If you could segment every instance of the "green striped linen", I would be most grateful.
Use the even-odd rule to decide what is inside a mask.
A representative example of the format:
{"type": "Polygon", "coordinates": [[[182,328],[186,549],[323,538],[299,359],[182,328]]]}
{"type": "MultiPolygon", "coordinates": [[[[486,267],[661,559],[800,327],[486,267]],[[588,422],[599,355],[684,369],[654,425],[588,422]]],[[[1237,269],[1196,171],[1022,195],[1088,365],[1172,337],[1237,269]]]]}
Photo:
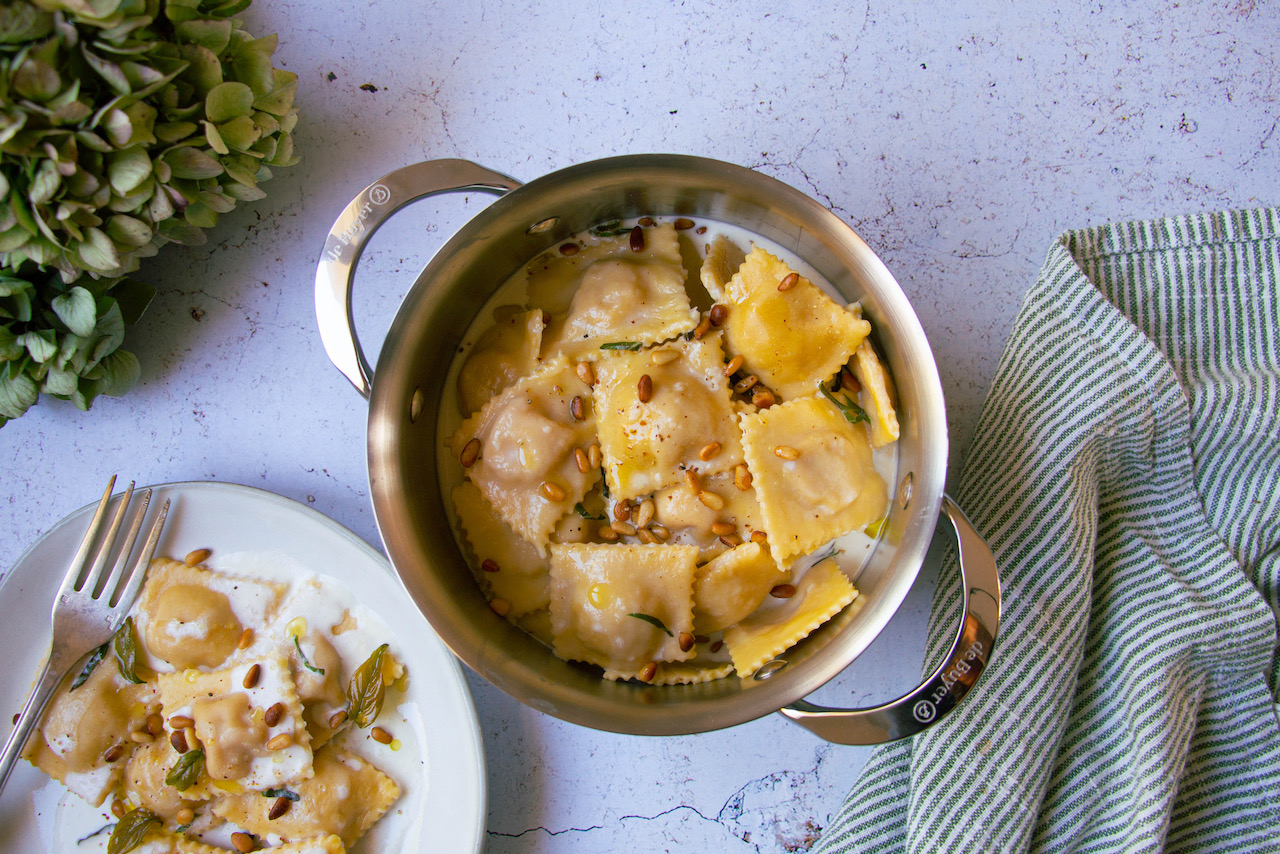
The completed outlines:
{"type": "MultiPolygon", "coordinates": [[[[923,735],[878,749],[814,852],[1196,851],[1280,851],[1280,731],[1274,699],[1280,679],[1276,651],[1280,571],[1280,208],[1177,217],[1068,232],[1055,243],[1015,322],[965,465],[957,498],[995,551],[1004,587],[1004,615],[994,657],[978,688],[954,714],[923,735]]],[[[956,574],[944,571],[932,613],[930,659],[939,660],[959,596],[956,574]]]]}

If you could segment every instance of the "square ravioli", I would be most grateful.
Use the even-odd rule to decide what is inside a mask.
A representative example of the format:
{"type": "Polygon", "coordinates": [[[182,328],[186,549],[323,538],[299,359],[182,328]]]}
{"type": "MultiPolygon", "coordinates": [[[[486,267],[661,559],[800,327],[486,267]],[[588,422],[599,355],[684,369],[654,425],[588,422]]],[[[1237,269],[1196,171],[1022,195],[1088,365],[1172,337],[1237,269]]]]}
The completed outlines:
{"type": "Polygon", "coordinates": [[[693,649],[681,650],[680,635],[692,632],[692,594],[698,549],[691,546],[560,544],[550,546],[551,597],[550,610],[555,654],[563,659],[581,661],[624,673],[638,673],[648,662],[685,661],[694,655],[693,649]]]}
{"type": "Polygon", "coordinates": [[[495,609],[507,611],[505,616],[514,621],[531,612],[547,608],[549,601],[549,576],[546,561],[535,547],[514,533],[508,525],[494,515],[492,507],[473,483],[465,482],[454,489],[452,495],[458,519],[475,558],[471,565],[476,580],[495,609]]]}
{"type": "Polygon", "coordinates": [[[683,480],[685,469],[695,469],[703,475],[727,471],[742,461],[741,436],[733,408],[718,334],[696,340],[680,340],[646,350],[613,352],[596,363],[593,399],[606,480],[614,499],[631,499],[683,480]]]}
{"type": "Polygon", "coordinates": [[[496,319],[496,324],[479,336],[459,371],[457,385],[459,409],[463,416],[469,416],[500,391],[519,379],[532,373],[538,367],[544,326],[543,312],[537,309],[529,311],[511,311],[496,319]]]}
{"type": "MultiPolygon", "coordinates": [[[[574,296],[564,315],[554,314],[546,334],[545,356],[567,354],[576,358],[597,358],[601,353],[601,345],[622,342],[650,344],[668,340],[694,329],[699,315],[690,303],[685,287],[686,277],[674,226],[667,224],[642,229],[643,247],[634,252],[626,235],[598,248],[590,247],[568,260],[548,262],[581,271],[567,283],[574,296]]],[[[530,292],[532,300],[539,289],[531,275],[530,292]]]]}
{"type": "Polygon", "coordinates": [[[696,478],[697,491],[687,480],[658,491],[654,496],[656,522],[669,532],[671,542],[695,545],[699,547],[699,561],[706,561],[741,542],[763,533],[760,508],[747,466],[744,462],[734,466],[734,471],[696,478]]]}
{"type": "Polygon", "coordinates": [[[248,792],[221,797],[213,806],[214,813],[228,822],[259,836],[274,835],[287,842],[298,843],[319,833],[337,836],[345,847],[351,848],[400,796],[399,786],[389,777],[369,762],[352,752],[331,744],[315,752],[315,774],[290,788],[298,797],[281,816],[273,818],[269,815],[277,798],[264,796],[258,792],[248,792]]]}
{"type": "Polygon", "coordinates": [[[451,450],[463,463],[466,474],[505,522],[542,553],[557,523],[599,479],[599,471],[585,464],[586,450],[595,443],[596,418],[591,403],[591,391],[565,358],[557,358],[535,373],[505,389],[461,425],[450,441],[451,450]]]}
{"type": "Polygon", "coordinates": [[[791,286],[780,290],[780,285],[793,273],[782,261],[759,247],[753,250],[724,289],[729,311],[724,325],[726,350],[732,355],[741,355],[744,360],[743,371],[756,376],[784,400],[815,394],[819,382],[828,379],[847,363],[861,341],[871,332],[870,323],[832,301],[823,291],[802,276],[791,286]]]}
{"type": "Polygon", "coordinates": [[[213,781],[233,782],[248,789],[261,789],[285,784],[310,776],[312,768],[312,750],[301,707],[288,661],[279,653],[245,659],[224,670],[205,673],[193,669],[159,676],[161,708],[168,732],[182,732],[188,748],[194,749],[191,733],[204,753],[206,773],[213,781]]]}
{"type": "Polygon", "coordinates": [[[257,630],[271,619],[286,588],[280,583],[238,577],[166,558],[157,558],[151,562],[136,608],[135,625],[150,666],[159,671],[193,668],[211,669],[223,665],[237,650],[238,643],[245,628],[257,630]]]}
{"type": "Polygon", "coordinates": [[[850,424],[835,405],[820,397],[805,397],[741,417],[745,455],[759,500],[768,542],[775,561],[786,567],[790,558],[810,552],[843,533],[864,527],[882,516],[887,505],[887,485],[875,468],[867,432],[862,424],[850,424]]]}
{"type": "Polygon", "coordinates": [[[788,580],[791,574],[781,570],[766,548],[756,542],[748,542],[722,553],[698,569],[694,586],[694,610],[695,632],[700,635],[708,635],[739,622],[753,612],[765,599],[772,588],[788,580]]]}

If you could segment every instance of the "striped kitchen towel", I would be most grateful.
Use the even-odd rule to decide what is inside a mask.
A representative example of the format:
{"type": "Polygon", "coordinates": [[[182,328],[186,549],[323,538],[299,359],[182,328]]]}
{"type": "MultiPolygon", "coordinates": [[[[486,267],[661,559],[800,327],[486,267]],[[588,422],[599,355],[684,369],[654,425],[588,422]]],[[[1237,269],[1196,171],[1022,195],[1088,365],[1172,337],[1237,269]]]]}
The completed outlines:
{"type": "MultiPolygon", "coordinates": [[[[1000,566],[1005,599],[1000,636],[982,683],[957,711],[925,734],[878,749],[813,852],[1225,852],[1280,851],[1280,729],[1277,722],[1277,618],[1280,603],[1280,208],[1188,216],[1070,231],[1055,243],[1015,322],[965,464],[957,499],[989,542],[1000,566]]],[[[958,594],[956,574],[945,571],[935,599],[929,659],[940,660],[958,594]]]]}

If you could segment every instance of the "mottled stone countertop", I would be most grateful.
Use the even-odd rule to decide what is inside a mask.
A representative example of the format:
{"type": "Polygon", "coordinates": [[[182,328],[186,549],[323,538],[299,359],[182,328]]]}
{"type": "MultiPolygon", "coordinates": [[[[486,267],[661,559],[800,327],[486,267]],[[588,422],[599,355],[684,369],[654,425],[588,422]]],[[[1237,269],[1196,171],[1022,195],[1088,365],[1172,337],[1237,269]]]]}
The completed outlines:
{"type": "MultiPolygon", "coordinates": [[[[160,293],[126,340],[142,364],[142,382],[123,398],[98,400],[88,414],[49,399],[0,431],[0,567],[10,567],[27,545],[67,513],[91,501],[112,472],[147,483],[216,479],[261,487],[304,502],[378,545],[365,472],[365,403],[327,360],[316,331],[311,283],[326,231],[348,199],[379,175],[418,160],[460,156],[525,181],[577,162],[622,153],[673,152],[703,155],[758,169],[810,194],[853,226],[885,261],[914,305],[935,351],[948,404],[953,478],[958,472],[1014,315],[1051,242],[1066,229],[1111,221],[1280,203],[1280,74],[1275,49],[1280,7],[1251,1],[1131,3],[860,3],[825,5],[710,2],[590,3],[258,0],[243,16],[254,34],[279,33],[276,63],[300,76],[296,148],[303,161],[264,185],[269,196],[225,216],[202,248],[166,247],[139,271],[160,293]]],[[[488,761],[487,852],[614,851],[782,852],[807,850],[848,792],[871,750],[829,745],[776,715],[724,731],[673,738],[630,737],[592,731],[535,713],[469,673],[488,761]]],[[[374,237],[362,261],[356,291],[358,321],[372,353],[419,269],[485,199],[439,196],[405,209],[374,237]]],[[[933,577],[928,566],[906,604],[878,641],[823,696],[841,702],[873,705],[910,686],[920,669],[933,577]]]]}

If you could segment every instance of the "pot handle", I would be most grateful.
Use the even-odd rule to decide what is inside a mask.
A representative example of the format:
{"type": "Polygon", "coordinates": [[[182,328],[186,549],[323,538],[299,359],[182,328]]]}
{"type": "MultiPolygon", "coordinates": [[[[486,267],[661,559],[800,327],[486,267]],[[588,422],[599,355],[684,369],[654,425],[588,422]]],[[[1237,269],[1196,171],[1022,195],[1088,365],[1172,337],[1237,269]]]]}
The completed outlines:
{"type": "Polygon", "coordinates": [[[993,553],[952,499],[944,494],[942,508],[946,520],[939,518],[939,530],[945,530],[955,539],[961,572],[963,617],[945,661],[914,690],[897,699],[876,707],[857,709],[844,709],[823,707],[801,700],[779,710],[782,714],[828,741],[850,745],[880,744],[917,734],[948,715],[972,689],[989,662],[999,625],[1002,599],[999,577],[993,553]]]}
{"type": "Polygon", "coordinates": [[[392,171],[365,188],[338,216],[327,236],[316,274],[315,289],[316,314],[321,338],[329,358],[367,400],[371,393],[372,371],[358,340],[352,313],[352,284],[358,258],[369,239],[382,223],[404,205],[427,196],[445,192],[481,191],[501,195],[520,186],[521,182],[468,161],[457,159],[442,159],[418,163],[392,171]]]}

